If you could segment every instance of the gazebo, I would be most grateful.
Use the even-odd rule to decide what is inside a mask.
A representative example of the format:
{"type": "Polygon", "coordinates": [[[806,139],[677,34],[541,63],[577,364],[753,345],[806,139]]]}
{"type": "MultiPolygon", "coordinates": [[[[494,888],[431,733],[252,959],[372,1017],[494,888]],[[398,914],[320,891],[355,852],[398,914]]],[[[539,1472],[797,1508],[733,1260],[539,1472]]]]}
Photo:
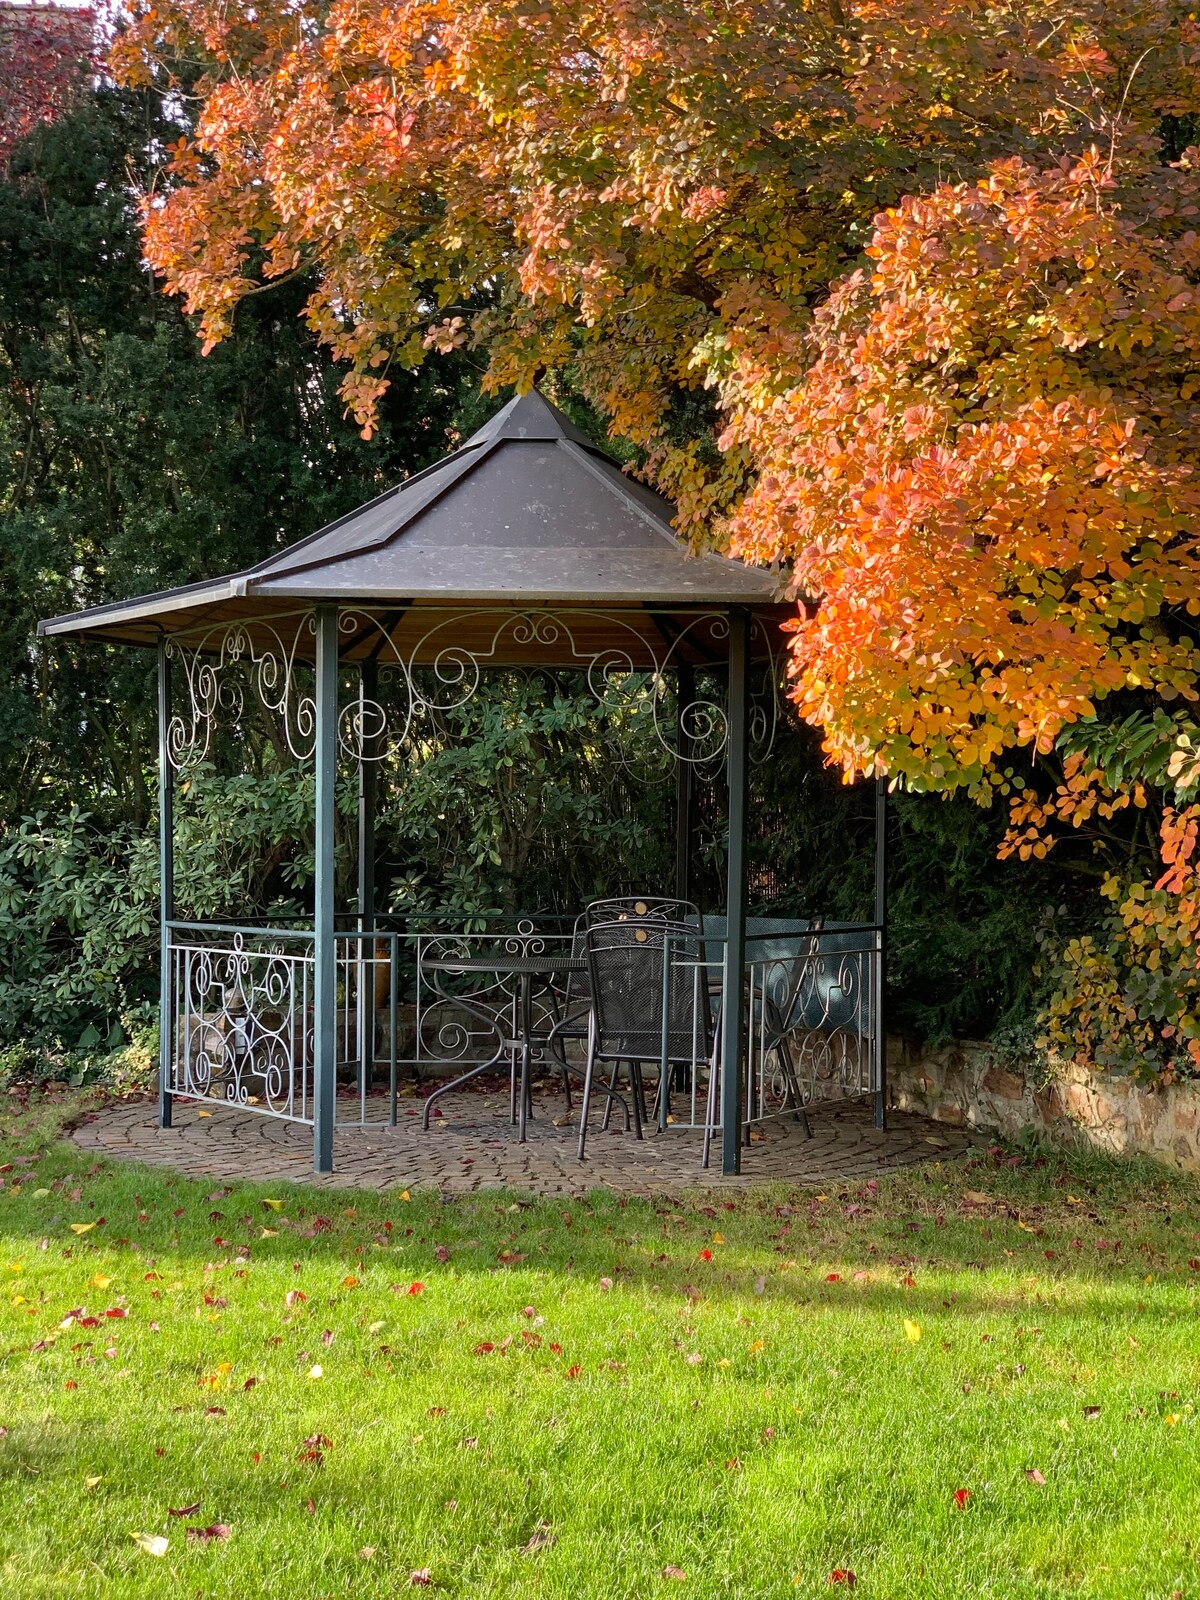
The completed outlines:
{"type": "MultiPolygon", "coordinates": [[[[281,1095],[229,1092],[237,1104],[312,1123],[316,1171],[332,1171],[339,1039],[350,1011],[350,971],[357,969],[359,1027],[367,1007],[365,981],[378,976],[374,822],[377,756],[431,706],[462,703],[488,668],[535,667],[577,669],[600,697],[624,681],[636,681],[676,773],[676,893],[688,899],[695,763],[723,760],[728,788],[728,841],[720,964],[720,1118],[722,1171],[739,1171],[754,1004],[747,997],[747,799],[753,728],[752,682],[760,674],[777,686],[789,605],[780,603],[774,575],[713,554],[693,555],[675,538],[671,504],[626,474],[536,390],[516,397],[454,453],[369,503],[247,571],[43,621],[38,633],[155,648],[158,654],[161,863],[161,1119],[169,1126],[173,1099],[208,1091],[180,1069],[208,1024],[191,1000],[197,963],[261,947],[262,929],[175,920],[173,782],[182,765],[207,751],[215,729],[250,686],[278,718],[292,755],[315,765],[313,918],[309,927],[275,931],[253,1026],[270,1035],[300,1080],[281,1095]],[[357,765],[359,797],[357,897],[351,930],[339,931],[335,891],[335,781],[341,757],[357,765]],[[696,674],[725,679],[723,706],[697,699],[696,674]],[[389,707],[379,694],[380,671],[391,674],[389,707]]],[[[880,782],[876,800],[876,902],[873,922],[861,924],[854,983],[864,994],[853,1025],[878,1126],[884,1119],[883,999],[885,790],[880,782]]],[[[396,945],[389,952],[394,1087],[396,945]]]]}

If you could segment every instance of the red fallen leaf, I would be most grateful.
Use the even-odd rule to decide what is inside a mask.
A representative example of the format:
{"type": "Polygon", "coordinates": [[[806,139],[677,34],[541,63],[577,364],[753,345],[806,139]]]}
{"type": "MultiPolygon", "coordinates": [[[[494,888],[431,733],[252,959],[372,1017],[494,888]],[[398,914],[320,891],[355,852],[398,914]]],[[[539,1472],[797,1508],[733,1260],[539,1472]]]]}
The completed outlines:
{"type": "Polygon", "coordinates": [[[149,1271],[143,1275],[143,1281],[161,1281],[161,1275],[155,1271],[149,1271]]]}
{"type": "Polygon", "coordinates": [[[252,1460],[253,1464],[257,1465],[261,1463],[261,1452],[256,1450],[252,1452],[252,1460]]]}
{"type": "Polygon", "coordinates": [[[711,1262],[713,1258],[713,1252],[706,1248],[698,1252],[698,1259],[702,1261],[711,1262]]]}
{"type": "Polygon", "coordinates": [[[972,1491],[964,1488],[958,1488],[953,1493],[953,1499],[955,1506],[959,1509],[965,1509],[967,1502],[972,1495],[972,1491]]]}
{"type": "Polygon", "coordinates": [[[335,1335],[331,1329],[324,1329],[320,1337],[322,1345],[328,1347],[334,1342],[335,1335]]]}
{"type": "Polygon", "coordinates": [[[506,1249],[498,1252],[497,1259],[504,1265],[511,1265],[518,1264],[525,1260],[525,1255],[520,1252],[506,1249]]]}
{"type": "Polygon", "coordinates": [[[316,1505],[314,1500],[310,1497],[306,1501],[305,1509],[308,1514],[313,1515],[316,1513],[316,1505]]]}
{"type": "Polygon", "coordinates": [[[480,1355],[490,1353],[495,1350],[495,1346],[493,1342],[489,1341],[481,1341],[474,1347],[473,1354],[480,1355]]]}
{"type": "Polygon", "coordinates": [[[88,1316],[76,1319],[76,1325],[81,1328],[94,1328],[100,1326],[100,1318],[96,1316],[88,1316]]]}
{"type": "Polygon", "coordinates": [[[828,1580],[828,1584],[844,1584],[848,1586],[854,1586],[857,1581],[856,1573],[849,1569],[834,1569],[831,1573],[828,1580]]]}
{"type": "Polygon", "coordinates": [[[248,1391],[257,1385],[258,1381],[257,1377],[252,1375],[245,1380],[243,1384],[243,1390],[248,1391]]]}
{"type": "Polygon", "coordinates": [[[432,1576],[429,1568],[422,1568],[411,1571],[409,1580],[410,1586],[419,1587],[427,1587],[432,1585],[432,1576]]]}
{"type": "Polygon", "coordinates": [[[900,1280],[901,1286],[910,1288],[915,1286],[915,1278],[910,1274],[906,1275],[900,1280]]]}
{"type": "Polygon", "coordinates": [[[563,1348],[559,1342],[551,1342],[548,1348],[550,1353],[555,1354],[561,1354],[563,1348]]]}
{"type": "Polygon", "coordinates": [[[318,1233],[331,1231],[333,1225],[329,1218],[318,1216],[313,1219],[312,1228],[313,1234],[318,1233]]]}
{"type": "Polygon", "coordinates": [[[178,1518],[189,1517],[196,1514],[200,1508],[201,1502],[196,1502],[189,1505],[178,1508],[167,1508],[167,1516],[178,1518]]]}
{"type": "Polygon", "coordinates": [[[425,1286],[423,1282],[415,1281],[408,1287],[407,1294],[410,1296],[417,1296],[424,1292],[425,1286]]]}
{"type": "Polygon", "coordinates": [[[105,1318],[114,1319],[123,1319],[129,1316],[128,1310],[124,1308],[108,1308],[103,1314],[105,1318]]]}
{"type": "Polygon", "coordinates": [[[450,1251],[445,1245],[439,1244],[434,1251],[434,1257],[440,1263],[445,1263],[449,1261],[450,1257],[450,1251]]]}
{"type": "Polygon", "coordinates": [[[225,1408],[218,1406],[210,1406],[205,1408],[204,1415],[217,1416],[222,1416],[226,1415],[225,1408]]]}
{"type": "Polygon", "coordinates": [[[567,1370],[565,1375],[567,1379],[576,1379],[582,1374],[582,1366],[578,1364],[573,1364],[567,1370]]]}
{"type": "Polygon", "coordinates": [[[188,1541],[205,1543],[224,1540],[230,1537],[231,1530],[229,1525],[222,1523],[216,1523],[205,1527],[196,1527],[190,1526],[185,1530],[188,1541]]]}
{"type": "Polygon", "coordinates": [[[1200,1258],[1190,1258],[1188,1261],[1188,1268],[1194,1271],[1200,1270],[1200,1258]]]}
{"type": "Polygon", "coordinates": [[[78,1383],[74,1380],[67,1380],[64,1386],[65,1390],[70,1391],[78,1390],[78,1383]]]}
{"type": "Polygon", "coordinates": [[[687,1574],[685,1570],[677,1566],[667,1565],[662,1570],[662,1578],[679,1581],[686,1581],[687,1574]]]}
{"type": "Polygon", "coordinates": [[[297,1304],[302,1304],[307,1302],[307,1296],[303,1291],[297,1290],[290,1290],[285,1295],[285,1306],[290,1309],[297,1304]]]}
{"type": "Polygon", "coordinates": [[[1044,1485],[1046,1481],[1044,1476],[1040,1470],[1036,1468],[1025,1469],[1025,1476],[1029,1481],[1038,1485],[1044,1485]]]}
{"type": "Polygon", "coordinates": [[[431,1418],[439,1418],[446,1415],[446,1408],[439,1405],[434,1405],[427,1409],[427,1415],[431,1418]]]}
{"type": "Polygon", "coordinates": [[[835,1283],[841,1281],[841,1275],[835,1272],[826,1275],[825,1281],[828,1283],[835,1283]]]}

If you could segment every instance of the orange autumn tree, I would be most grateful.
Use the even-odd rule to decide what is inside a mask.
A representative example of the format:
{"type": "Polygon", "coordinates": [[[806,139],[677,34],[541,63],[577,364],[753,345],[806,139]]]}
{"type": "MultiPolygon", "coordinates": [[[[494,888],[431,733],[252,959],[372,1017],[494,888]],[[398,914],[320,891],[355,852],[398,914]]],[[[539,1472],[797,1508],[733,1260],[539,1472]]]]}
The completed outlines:
{"type": "Polygon", "coordinates": [[[887,771],[920,788],[972,787],[981,798],[1008,796],[1012,821],[1002,853],[1045,854],[1059,825],[1083,828],[1130,808],[1150,809],[1161,831],[1162,876],[1154,883],[1108,871],[1102,891],[1114,907],[1107,936],[1067,942],[1046,1018],[1054,1046],[1155,1076],[1200,1067],[1200,893],[1195,710],[1200,684],[1200,176],[1189,153],[1172,165],[1095,150],[1041,172],[1017,160],[997,164],[981,183],[942,186],[878,219],[864,268],[838,284],[800,344],[814,359],[794,386],[756,406],[770,379],[753,336],[735,358],[746,400],[728,435],[757,462],[760,477],[733,519],[733,547],[752,559],[786,562],[795,591],[821,598],[797,630],[792,667],[797,702],[847,772],[887,771]],[[1059,763],[1057,783],[1039,785],[1019,752],[1059,763]]]}
{"type": "MultiPolygon", "coordinates": [[[[1018,0],[990,9],[962,0],[584,0],[567,8],[542,0],[263,0],[252,9],[212,0],[136,0],[111,65],[127,83],[176,74],[194,112],[146,209],[146,255],[214,342],[227,334],[240,300],[294,274],[311,285],[305,315],[346,365],[345,398],[367,431],[392,365],[418,363],[428,348],[470,344],[486,356],[489,383],[526,383],[543,367],[564,369],[679,504],[681,530],[774,563],[805,607],[795,638],[796,699],[848,774],[885,770],[912,786],[1011,791],[1014,851],[1045,849],[1053,827],[1178,792],[1152,781],[1190,730],[1195,592],[1196,193],[1190,146],[1200,119],[1200,30],[1193,10],[1161,0],[1018,0]],[[1158,755],[1135,774],[1125,752],[1068,748],[1073,730],[1103,725],[1114,707],[1118,727],[1148,719],[1158,755]],[[1034,759],[1051,783],[1025,784],[1034,759]]],[[[1159,1056],[1192,1028],[1190,1000],[1173,1023],[1128,993],[1129,941],[1112,959],[1103,1024],[1076,1019],[1085,1046],[1102,1053],[1131,1011],[1159,1056]]],[[[1180,935],[1182,993],[1196,942],[1180,935]]],[[[1183,903],[1175,877],[1153,892],[1183,903]]]]}

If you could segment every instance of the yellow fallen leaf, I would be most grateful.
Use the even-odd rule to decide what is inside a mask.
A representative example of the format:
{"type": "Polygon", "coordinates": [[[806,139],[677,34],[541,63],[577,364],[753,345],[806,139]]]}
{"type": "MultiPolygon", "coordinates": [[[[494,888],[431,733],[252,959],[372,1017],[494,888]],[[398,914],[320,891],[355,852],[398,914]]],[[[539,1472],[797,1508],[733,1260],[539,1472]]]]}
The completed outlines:
{"type": "Polygon", "coordinates": [[[95,1475],[91,1476],[86,1476],[84,1480],[85,1486],[89,1491],[93,1489],[103,1481],[102,1475],[95,1475]]]}
{"type": "Polygon", "coordinates": [[[712,1242],[715,1244],[722,1245],[725,1241],[723,1235],[718,1231],[712,1235],[712,1242]]]}
{"type": "Polygon", "coordinates": [[[752,1355],[757,1354],[763,1351],[765,1347],[765,1341],[761,1338],[753,1341],[748,1348],[748,1353],[752,1355]]]}
{"type": "Polygon", "coordinates": [[[903,1326],[906,1338],[910,1342],[917,1342],[922,1338],[923,1332],[921,1325],[906,1317],[903,1321],[903,1326]]]}
{"type": "Polygon", "coordinates": [[[1147,1285],[1152,1284],[1154,1280],[1153,1275],[1148,1273],[1144,1276],[1144,1281],[1147,1285]]]}
{"type": "Polygon", "coordinates": [[[85,1234],[95,1228],[97,1222],[90,1222],[86,1223],[71,1223],[69,1226],[71,1231],[78,1236],[85,1234]]]}
{"type": "Polygon", "coordinates": [[[281,1211],[284,1202],[280,1199],[264,1198],[261,1201],[262,1206],[276,1212],[281,1211]]]}
{"type": "Polygon", "coordinates": [[[720,1368],[729,1368],[732,1364],[728,1358],[720,1358],[716,1364],[720,1368]]]}
{"type": "Polygon", "coordinates": [[[46,1187],[41,1187],[33,1190],[33,1198],[45,1198],[51,1193],[50,1189],[46,1187]]]}
{"type": "Polygon", "coordinates": [[[406,1189],[401,1192],[399,1197],[402,1202],[411,1202],[411,1195],[409,1190],[406,1189]]]}
{"type": "Polygon", "coordinates": [[[8,1270],[14,1274],[18,1274],[22,1272],[24,1268],[24,1263],[19,1261],[20,1262],[12,1262],[8,1264],[8,1270]]]}
{"type": "Polygon", "coordinates": [[[166,1537],[142,1532],[131,1534],[131,1538],[145,1553],[157,1557],[165,1556],[170,1544],[166,1537]]]}
{"type": "Polygon", "coordinates": [[[278,1236],[278,1230],[270,1228],[266,1226],[262,1226],[260,1230],[260,1238],[273,1238],[278,1236]]]}
{"type": "Polygon", "coordinates": [[[359,1279],[353,1275],[348,1275],[342,1279],[342,1286],[348,1289],[352,1289],[359,1286],[359,1279]]]}
{"type": "Polygon", "coordinates": [[[973,1190],[965,1190],[963,1194],[963,1201],[972,1205],[983,1205],[990,1204],[990,1197],[984,1192],[973,1190]]]}
{"type": "Polygon", "coordinates": [[[14,1306],[22,1305],[26,1303],[26,1299],[21,1293],[16,1293],[11,1298],[11,1304],[14,1306]]]}
{"type": "Polygon", "coordinates": [[[114,1280],[113,1277],[96,1272],[90,1280],[90,1287],[102,1290],[108,1288],[114,1280]]]}
{"type": "Polygon", "coordinates": [[[225,1375],[232,1371],[232,1362],[225,1361],[217,1364],[215,1369],[218,1374],[225,1375]]]}
{"type": "Polygon", "coordinates": [[[323,1378],[323,1367],[319,1364],[314,1364],[307,1372],[308,1379],[313,1380],[319,1380],[323,1378]]]}
{"type": "Polygon", "coordinates": [[[211,1118],[212,1112],[201,1110],[196,1113],[199,1118],[211,1118]]]}
{"type": "Polygon", "coordinates": [[[1182,1419],[1181,1414],[1177,1413],[1168,1413],[1165,1418],[1167,1426],[1172,1427],[1176,1426],[1182,1419]]]}
{"type": "Polygon", "coordinates": [[[387,1324],[383,1321],[375,1321],[368,1326],[368,1334],[373,1336],[381,1331],[387,1324]]]}

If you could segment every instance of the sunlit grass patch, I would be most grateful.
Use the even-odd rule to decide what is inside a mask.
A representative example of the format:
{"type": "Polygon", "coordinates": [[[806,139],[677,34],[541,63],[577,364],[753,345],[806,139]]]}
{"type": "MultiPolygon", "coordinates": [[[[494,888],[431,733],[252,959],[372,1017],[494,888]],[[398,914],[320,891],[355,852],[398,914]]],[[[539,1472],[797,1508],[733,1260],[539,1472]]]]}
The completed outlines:
{"type": "Polygon", "coordinates": [[[1163,1596],[1196,1591],[1199,1208],[1193,1184],[1144,1165],[981,1157],[818,1193],[797,1189],[641,1202],[597,1194],[585,1203],[486,1193],[452,1199],[193,1181],[158,1171],[93,1162],[75,1147],[52,1143],[54,1106],[11,1115],[0,1150],[0,1314],[5,1354],[0,1390],[0,1593],[19,1595],[393,1595],[410,1587],[470,1597],[815,1596],[843,1586],[882,1596],[1163,1596]]]}

